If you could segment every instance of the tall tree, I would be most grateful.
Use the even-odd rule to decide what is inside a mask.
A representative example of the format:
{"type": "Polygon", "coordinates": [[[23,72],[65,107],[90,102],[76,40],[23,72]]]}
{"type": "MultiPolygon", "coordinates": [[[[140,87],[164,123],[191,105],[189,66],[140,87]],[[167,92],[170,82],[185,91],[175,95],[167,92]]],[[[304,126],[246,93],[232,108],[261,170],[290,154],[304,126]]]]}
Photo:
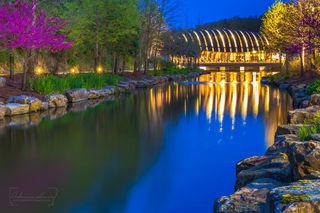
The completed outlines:
{"type": "Polygon", "coordinates": [[[27,73],[28,56],[31,50],[43,48],[47,48],[53,51],[60,49],[72,47],[72,42],[66,42],[66,35],[58,33],[66,25],[63,20],[47,16],[46,12],[37,6],[35,1],[30,2],[25,0],[19,0],[14,3],[2,3],[0,6],[0,38],[1,48],[9,48],[13,54],[15,54],[23,66],[24,73],[23,77],[22,88],[26,89],[27,76],[26,71],[27,73]]]}

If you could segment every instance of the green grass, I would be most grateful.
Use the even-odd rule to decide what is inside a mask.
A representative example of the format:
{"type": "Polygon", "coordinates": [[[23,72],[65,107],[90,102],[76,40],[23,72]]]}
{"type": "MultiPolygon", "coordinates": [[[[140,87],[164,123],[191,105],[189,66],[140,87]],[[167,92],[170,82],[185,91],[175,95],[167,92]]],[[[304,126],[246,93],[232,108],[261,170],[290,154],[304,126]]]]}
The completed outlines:
{"type": "Polygon", "coordinates": [[[288,74],[282,72],[272,75],[270,75],[266,77],[267,79],[278,80],[286,80],[294,76],[295,74],[295,72],[291,72],[288,74]]]}
{"type": "Polygon", "coordinates": [[[307,94],[309,95],[316,94],[320,93],[320,80],[317,80],[315,81],[311,84],[310,85],[307,89],[307,94]]]}
{"type": "Polygon", "coordinates": [[[42,95],[45,95],[55,93],[63,93],[67,89],[85,88],[88,89],[95,88],[99,89],[105,86],[110,85],[116,85],[119,81],[119,76],[116,75],[89,73],[87,74],[71,74],[63,76],[59,76],[49,75],[43,76],[29,80],[30,88],[34,89],[42,95]]]}
{"type": "Polygon", "coordinates": [[[199,69],[193,68],[181,68],[183,69],[175,68],[166,68],[160,71],[151,71],[149,74],[153,76],[171,75],[183,74],[186,75],[190,73],[200,71],[199,69]]]}
{"type": "Polygon", "coordinates": [[[307,141],[313,139],[311,138],[312,134],[320,133],[320,112],[318,112],[313,120],[305,120],[305,124],[310,124],[310,126],[305,126],[301,127],[297,135],[298,135],[298,139],[301,141],[307,141]]]}

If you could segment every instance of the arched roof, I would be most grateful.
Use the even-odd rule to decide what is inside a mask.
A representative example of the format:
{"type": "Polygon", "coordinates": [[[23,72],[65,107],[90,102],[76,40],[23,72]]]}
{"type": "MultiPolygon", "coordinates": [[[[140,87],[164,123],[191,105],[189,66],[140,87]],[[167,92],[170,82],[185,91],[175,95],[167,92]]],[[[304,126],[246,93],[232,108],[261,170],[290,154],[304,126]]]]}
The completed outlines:
{"type": "Polygon", "coordinates": [[[181,38],[187,42],[191,42],[195,43],[201,47],[199,48],[203,51],[226,52],[244,52],[259,51],[264,50],[268,42],[267,38],[259,33],[236,30],[222,29],[204,29],[202,30],[189,30],[181,32],[181,38]]]}

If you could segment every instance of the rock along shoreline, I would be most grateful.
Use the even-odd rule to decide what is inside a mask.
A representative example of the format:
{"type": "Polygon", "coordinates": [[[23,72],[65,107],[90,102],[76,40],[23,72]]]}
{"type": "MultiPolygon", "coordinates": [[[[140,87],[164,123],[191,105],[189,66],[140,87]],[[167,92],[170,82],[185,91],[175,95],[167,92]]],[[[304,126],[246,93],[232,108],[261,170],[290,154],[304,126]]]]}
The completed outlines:
{"type": "MultiPolygon", "coordinates": [[[[82,88],[69,90],[65,90],[65,94],[52,94],[44,96],[43,100],[37,99],[39,98],[23,95],[9,97],[4,103],[0,102],[0,128],[8,126],[13,126],[22,127],[36,125],[40,123],[44,119],[50,119],[50,120],[58,118],[64,115],[69,111],[75,112],[84,111],[89,107],[94,107],[105,101],[111,101],[125,93],[141,88],[149,88],[170,82],[176,82],[196,78],[204,74],[209,74],[205,71],[199,71],[183,75],[183,74],[159,76],[148,79],[144,78],[139,80],[120,81],[117,86],[106,86],[101,89],[91,89],[87,90],[82,88]]],[[[5,85],[5,79],[0,76],[0,87],[5,85]]]]}
{"type": "Polygon", "coordinates": [[[215,200],[214,207],[214,212],[218,213],[245,212],[264,212],[273,213],[284,212],[289,213],[320,212],[320,134],[314,134],[311,141],[299,141],[297,134],[299,130],[304,124],[304,119],[313,119],[320,108],[320,94],[308,96],[306,92],[308,85],[304,84],[293,85],[284,81],[276,81],[271,79],[263,78],[260,83],[277,87],[281,90],[287,90],[293,99],[293,106],[294,110],[288,112],[288,124],[279,126],[275,135],[275,141],[273,145],[267,149],[265,155],[250,157],[239,162],[236,166],[236,174],[235,193],[231,195],[221,197],[215,200]]]}

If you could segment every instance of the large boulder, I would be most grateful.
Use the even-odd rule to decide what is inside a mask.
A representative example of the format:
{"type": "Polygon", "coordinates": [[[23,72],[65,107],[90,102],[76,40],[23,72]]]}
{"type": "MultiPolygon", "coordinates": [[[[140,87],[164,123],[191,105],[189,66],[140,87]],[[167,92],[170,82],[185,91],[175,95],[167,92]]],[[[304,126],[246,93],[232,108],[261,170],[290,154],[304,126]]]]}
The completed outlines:
{"type": "Polygon", "coordinates": [[[4,77],[0,77],[0,87],[4,87],[6,84],[6,79],[4,77]]]}
{"type": "Polygon", "coordinates": [[[303,109],[298,109],[291,111],[289,111],[288,116],[289,122],[293,124],[299,124],[304,123],[304,122],[306,119],[311,120],[315,118],[316,113],[320,110],[320,106],[313,106],[303,109]]]}
{"type": "Polygon", "coordinates": [[[241,172],[241,171],[246,170],[258,165],[259,164],[268,160],[273,156],[271,155],[263,155],[261,156],[256,156],[244,159],[245,160],[242,160],[236,164],[236,175],[241,172]]]}
{"type": "Polygon", "coordinates": [[[103,93],[107,94],[104,96],[114,94],[117,92],[115,87],[113,86],[107,86],[103,88],[99,91],[105,92],[103,93]]]}
{"type": "Polygon", "coordinates": [[[313,94],[312,96],[311,94],[310,101],[311,105],[320,105],[320,94],[313,94]]]}
{"type": "Polygon", "coordinates": [[[297,141],[298,141],[298,136],[294,134],[289,134],[287,135],[283,135],[277,136],[275,137],[275,141],[273,145],[268,148],[266,154],[276,154],[281,152],[284,153],[288,154],[289,152],[289,146],[293,143],[297,141]]]}
{"type": "Polygon", "coordinates": [[[306,127],[310,126],[311,125],[299,124],[292,124],[290,125],[282,125],[278,126],[277,130],[275,134],[276,137],[281,135],[296,134],[299,132],[300,128],[305,126],[306,127]]]}
{"type": "Polygon", "coordinates": [[[293,176],[294,180],[298,180],[305,177],[310,174],[314,172],[319,172],[320,170],[320,143],[315,141],[310,141],[306,142],[296,142],[292,143],[289,147],[289,155],[288,155],[290,162],[292,166],[293,176]]]}
{"type": "Polygon", "coordinates": [[[285,153],[280,153],[268,158],[267,160],[262,160],[259,164],[258,162],[255,166],[248,168],[250,169],[240,171],[237,175],[237,178],[235,186],[235,190],[237,190],[246,185],[256,180],[261,179],[268,178],[283,182],[289,182],[292,180],[292,176],[291,167],[288,157],[285,153]]]}
{"type": "Polygon", "coordinates": [[[58,94],[52,94],[50,95],[46,95],[44,98],[48,104],[48,107],[51,108],[66,107],[68,102],[68,100],[64,95],[58,94]]]}
{"type": "Polygon", "coordinates": [[[10,103],[9,103],[8,104],[2,105],[1,106],[2,109],[5,110],[5,114],[6,116],[10,116],[24,114],[29,113],[29,105],[27,104],[10,103]]]}
{"type": "Polygon", "coordinates": [[[49,107],[49,106],[48,102],[43,102],[42,101],[40,110],[43,111],[47,111],[49,107]]]}
{"type": "Polygon", "coordinates": [[[267,196],[267,206],[266,210],[270,213],[276,213],[280,212],[287,213],[313,213],[320,212],[320,180],[318,179],[316,180],[302,180],[292,183],[287,186],[283,186],[275,188],[270,191],[267,196]]]}
{"type": "Polygon", "coordinates": [[[102,96],[100,90],[92,89],[87,91],[88,93],[88,99],[97,99],[101,97],[102,96]]]}
{"type": "Polygon", "coordinates": [[[80,88],[82,89],[77,89],[67,90],[65,91],[66,95],[67,98],[70,103],[72,103],[84,101],[88,99],[88,93],[86,89],[80,88]]]}
{"type": "Polygon", "coordinates": [[[10,103],[28,104],[30,108],[29,109],[30,112],[33,112],[40,111],[42,106],[42,102],[37,98],[24,95],[19,95],[21,96],[12,96],[8,98],[7,102],[10,103]]]}
{"type": "Polygon", "coordinates": [[[283,183],[270,179],[261,179],[255,181],[240,189],[233,194],[229,196],[224,196],[216,200],[214,204],[214,212],[219,213],[232,213],[253,212],[259,213],[265,212],[266,206],[266,201],[268,192],[272,189],[283,185],[283,183]]]}

